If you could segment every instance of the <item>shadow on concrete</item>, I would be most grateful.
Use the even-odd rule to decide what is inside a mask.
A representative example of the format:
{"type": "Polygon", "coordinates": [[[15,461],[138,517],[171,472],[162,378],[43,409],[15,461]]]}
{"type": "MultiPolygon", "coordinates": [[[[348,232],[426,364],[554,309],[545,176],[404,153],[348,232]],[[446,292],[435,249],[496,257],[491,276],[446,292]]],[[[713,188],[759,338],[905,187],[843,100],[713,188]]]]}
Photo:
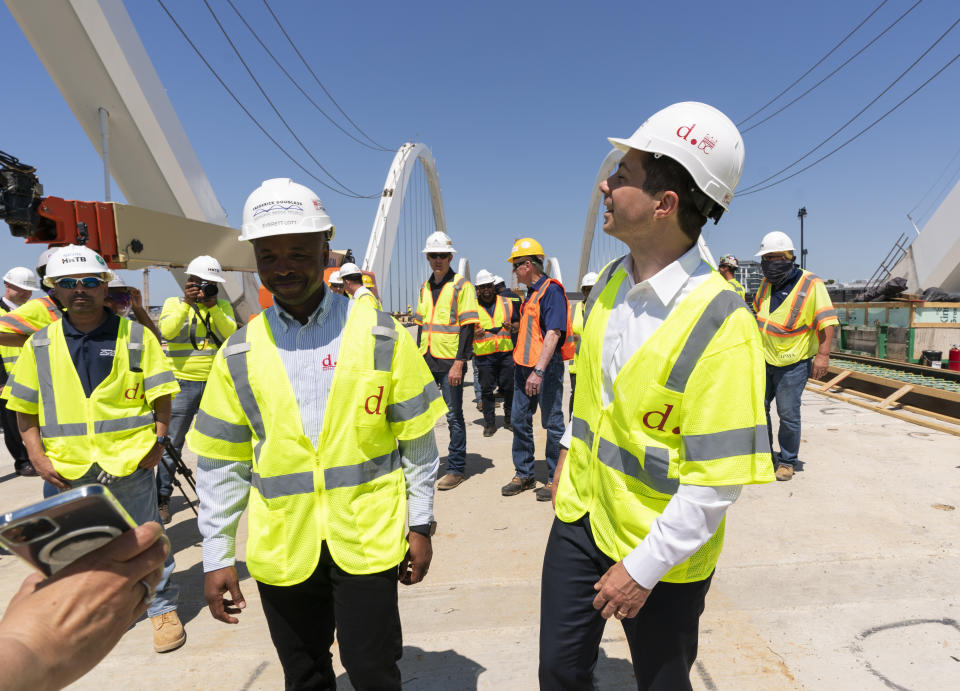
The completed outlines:
{"type": "Polygon", "coordinates": [[[625,689],[636,688],[636,682],[632,662],[625,659],[608,657],[602,647],[599,651],[598,660],[594,672],[594,687],[596,691],[612,691],[625,689]]]}
{"type": "MultiPolygon", "coordinates": [[[[452,650],[436,651],[426,651],[418,647],[404,646],[403,655],[398,664],[400,669],[403,689],[407,691],[469,691],[478,689],[478,677],[487,669],[475,661],[452,650]]],[[[345,691],[353,688],[348,677],[345,673],[337,678],[337,688],[345,691]]],[[[535,683],[531,682],[531,688],[535,688],[535,683]]]]}
{"type": "MultiPolygon", "coordinates": [[[[475,453],[467,453],[465,457],[465,473],[468,478],[473,476],[482,474],[493,467],[493,461],[490,459],[475,453]]],[[[447,471],[446,461],[441,461],[438,473],[438,478],[443,476],[447,471]]]]}
{"type": "Polygon", "coordinates": [[[1,476],[0,477],[0,482],[11,480],[11,479],[19,477],[16,472],[11,472],[5,475],[1,476]]]}

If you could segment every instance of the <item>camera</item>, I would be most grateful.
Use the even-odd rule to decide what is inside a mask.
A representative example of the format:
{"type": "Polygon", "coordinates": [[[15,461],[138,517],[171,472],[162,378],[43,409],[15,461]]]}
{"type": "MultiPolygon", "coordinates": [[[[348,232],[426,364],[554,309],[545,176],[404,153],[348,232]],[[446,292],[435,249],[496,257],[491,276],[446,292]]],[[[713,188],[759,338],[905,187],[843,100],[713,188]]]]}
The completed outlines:
{"type": "Polygon", "coordinates": [[[193,282],[190,284],[195,286],[200,290],[204,300],[218,296],[219,288],[216,282],[201,280],[199,281],[193,282]]]}

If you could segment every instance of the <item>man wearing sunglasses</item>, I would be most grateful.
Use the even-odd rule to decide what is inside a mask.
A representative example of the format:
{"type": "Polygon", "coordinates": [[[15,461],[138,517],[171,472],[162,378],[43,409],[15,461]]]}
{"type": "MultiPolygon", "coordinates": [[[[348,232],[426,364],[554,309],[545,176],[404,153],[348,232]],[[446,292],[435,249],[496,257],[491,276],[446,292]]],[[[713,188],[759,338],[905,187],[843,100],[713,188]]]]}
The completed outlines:
{"type": "Polygon", "coordinates": [[[437,490],[448,490],[458,487],[465,479],[466,433],[462,407],[465,363],[472,357],[474,325],[479,323],[478,303],[474,286],[462,276],[454,272],[450,266],[455,249],[449,236],[442,232],[435,232],[427,238],[423,252],[431,268],[431,275],[422,287],[414,320],[419,326],[418,336],[420,351],[439,386],[448,409],[447,416],[450,439],[448,447],[447,469],[437,486],[437,490]]]}
{"type": "MultiPolygon", "coordinates": [[[[35,332],[26,343],[3,393],[9,408],[18,412],[19,424],[31,462],[43,480],[46,497],[84,484],[99,483],[106,485],[137,524],[159,520],[155,496],[153,468],[159,463],[167,434],[172,396],[180,390],[157,338],[140,324],[122,318],[105,308],[109,280],[114,277],[101,256],[87,247],[69,245],[58,250],[49,261],[44,281],[65,308],[65,317],[35,332]]],[[[166,653],[183,645],[187,637],[177,614],[179,588],[170,582],[175,563],[171,552],[166,558],[163,575],[148,610],[154,632],[154,651],[166,653]]]]}

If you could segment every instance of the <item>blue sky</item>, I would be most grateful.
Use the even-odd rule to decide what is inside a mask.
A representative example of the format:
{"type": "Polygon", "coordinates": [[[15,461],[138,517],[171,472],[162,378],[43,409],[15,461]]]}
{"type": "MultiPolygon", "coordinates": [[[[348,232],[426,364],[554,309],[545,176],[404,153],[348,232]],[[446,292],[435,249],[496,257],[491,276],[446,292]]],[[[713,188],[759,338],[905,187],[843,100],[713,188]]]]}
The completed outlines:
{"type": "MultiPolygon", "coordinates": [[[[674,101],[699,100],[713,104],[738,123],[808,69],[878,5],[880,0],[686,3],[483,2],[329,3],[275,0],[270,3],[331,93],[357,123],[378,141],[393,148],[412,138],[427,144],[437,159],[449,232],[474,267],[506,273],[505,258],[514,237],[532,235],[560,260],[565,276],[575,276],[587,203],[598,166],[609,149],[605,136],[627,136],[649,115],[674,101]]],[[[960,148],[958,62],[876,127],[820,165],[770,190],[737,198],[710,238],[714,253],[751,257],[765,231],[784,230],[799,240],[798,208],[805,205],[808,266],[825,278],[868,278],[900,233],[914,233],[905,215],[933,187],[928,201],[957,180],[960,164],[938,177],[960,148]]],[[[233,225],[238,225],[245,196],[265,178],[286,176],[317,188],[258,132],[206,70],[154,0],[125,3],[211,182],[233,225]]],[[[746,164],[740,188],[766,177],[812,148],[881,91],[959,17],[953,0],[925,0],[893,29],[831,79],[779,115],[745,134],[746,164]]],[[[0,10],[0,41],[7,57],[0,148],[37,167],[47,195],[90,200],[103,198],[101,161],[6,8],[0,10]]],[[[209,0],[280,107],[323,164],[355,190],[379,193],[393,155],[362,148],[328,125],[281,76],[223,0],[209,0]]],[[[231,86],[284,145],[295,147],[241,68],[201,1],[166,0],[167,5],[231,86]]],[[[824,150],[832,147],[882,114],[960,51],[959,26],[893,89],[824,150]]],[[[378,200],[352,200],[317,189],[339,229],[336,246],[364,253],[378,200]]],[[[871,20],[777,106],[826,75],[910,7],[916,0],[889,0],[871,20]]],[[[315,99],[323,99],[258,0],[233,1],[315,99]]],[[[33,265],[38,251],[5,234],[1,241],[7,263],[33,265]]],[[[154,304],[176,290],[171,279],[152,282],[154,304]]]]}

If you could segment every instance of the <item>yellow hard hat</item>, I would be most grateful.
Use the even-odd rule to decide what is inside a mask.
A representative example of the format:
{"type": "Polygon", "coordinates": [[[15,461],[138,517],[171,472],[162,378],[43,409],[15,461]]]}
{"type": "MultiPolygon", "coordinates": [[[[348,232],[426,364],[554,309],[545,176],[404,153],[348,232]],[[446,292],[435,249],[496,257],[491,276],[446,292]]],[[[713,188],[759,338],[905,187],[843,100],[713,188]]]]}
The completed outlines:
{"type": "Polygon", "coordinates": [[[539,256],[541,260],[545,257],[545,253],[539,242],[532,238],[522,238],[513,245],[510,256],[508,258],[508,263],[512,263],[517,257],[528,256],[539,256]]]}

